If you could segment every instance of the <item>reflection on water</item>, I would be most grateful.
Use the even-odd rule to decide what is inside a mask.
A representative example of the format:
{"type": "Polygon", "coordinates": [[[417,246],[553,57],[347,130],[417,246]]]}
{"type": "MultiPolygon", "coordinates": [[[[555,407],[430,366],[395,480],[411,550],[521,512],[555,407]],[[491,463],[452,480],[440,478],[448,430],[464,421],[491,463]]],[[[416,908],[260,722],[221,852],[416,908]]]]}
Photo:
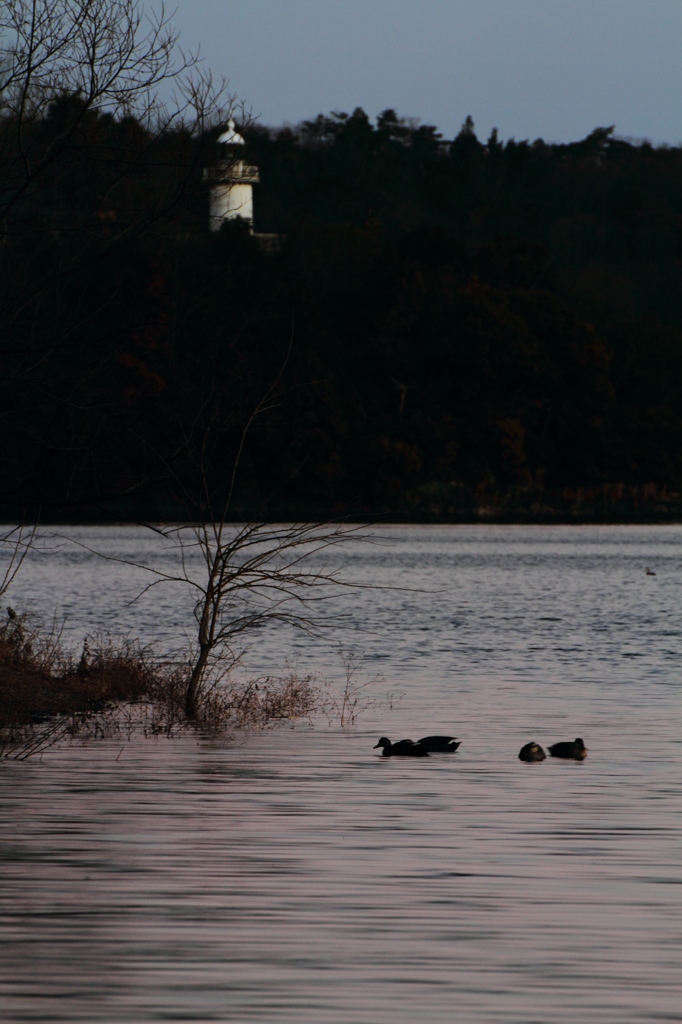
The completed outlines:
{"type": "MultiPolygon", "coordinates": [[[[402,707],[364,717],[355,731],[301,726],[214,743],[186,741],[110,744],[50,752],[41,761],[1,765],[0,1002],[3,1020],[77,1022],[215,1021],[356,1024],[417,1021],[508,1024],[682,1020],[682,744],[679,727],[682,641],[682,528],[433,528],[383,528],[378,547],[352,549],[347,572],[356,580],[411,588],[342,594],[337,611],[351,620],[342,642],[366,650],[371,670],[381,667],[391,687],[407,691],[402,707]],[[456,755],[412,760],[381,759],[372,748],[378,737],[422,734],[448,731],[464,740],[456,755]],[[546,744],[583,735],[591,752],[585,762],[520,763],[515,755],[530,738],[546,744]]],[[[174,593],[127,608],[138,582],[130,570],[66,548],[48,558],[33,558],[11,598],[48,614],[57,605],[75,636],[113,621],[172,643],[186,623],[185,597],[174,593]]],[[[250,659],[254,671],[281,665],[286,656],[327,673],[336,663],[324,645],[275,634],[263,637],[250,659]]],[[[141,530],[73,530],[115,551],[157,557],[141,530]]]]}

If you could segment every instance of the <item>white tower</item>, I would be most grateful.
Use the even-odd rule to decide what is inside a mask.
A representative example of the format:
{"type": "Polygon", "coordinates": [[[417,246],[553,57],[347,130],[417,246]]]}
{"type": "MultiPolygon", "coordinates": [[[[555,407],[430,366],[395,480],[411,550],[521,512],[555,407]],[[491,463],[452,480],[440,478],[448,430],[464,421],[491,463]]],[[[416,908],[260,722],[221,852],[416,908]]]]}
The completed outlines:
{"type": "Polygon", "coordinates": [[[209,226],[211,231],[218,231],[224,222],[238,218],[246,221],[253,233],[253,194],[252,185],[260,181],[257,167],[248,165],[244,158],[245,140],[237,133],[234,121],[230,118],[226,130],[217,140],[220,157],[214,165],[206,169],[205,176],[210,183],[209,216],[209,226]]]}

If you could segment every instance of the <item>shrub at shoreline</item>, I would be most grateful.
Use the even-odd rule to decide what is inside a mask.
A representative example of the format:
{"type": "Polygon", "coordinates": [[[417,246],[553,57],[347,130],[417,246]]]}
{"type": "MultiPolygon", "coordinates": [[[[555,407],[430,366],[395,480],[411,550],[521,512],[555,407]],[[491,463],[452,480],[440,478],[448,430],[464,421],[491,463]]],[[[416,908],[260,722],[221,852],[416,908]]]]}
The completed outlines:
{"type": "Polygon", "coordinates": [[[46,749],[59,741],[103,739],[140,732],[146,736],[164,735],[170,737],[185,731],[214,735],[224,734],[228,729],[264,728],[286,721],[309,717],[326,707],[325,694],[310,676],[300,678],[292,671],[285,677],[270,676],[236,682],[219,676],[204,688],[194,719],[188,719],[184,710],[189,665],[161,661],[135,640],[87,639],[79,658],[65,650],[58,632],[41,632],[31,627],[25,618],[12,614],[0,627],[0,758],[21,760],[46,749]]]}

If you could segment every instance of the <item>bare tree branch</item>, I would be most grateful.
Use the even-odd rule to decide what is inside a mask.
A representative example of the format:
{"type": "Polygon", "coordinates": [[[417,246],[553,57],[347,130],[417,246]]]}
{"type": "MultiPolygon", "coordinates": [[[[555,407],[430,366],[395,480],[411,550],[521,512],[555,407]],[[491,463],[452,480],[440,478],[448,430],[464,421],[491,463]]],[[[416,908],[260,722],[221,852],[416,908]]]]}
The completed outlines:
{"type": "Polygon", "coordinates": [[[9,560],[0,578],[0,598],[6,593],[16,577],[35,540],[38,528],[37,524],[26,524],[22,524],[10,527],[0,534],[0,550],[9,551],[9,560]]]}

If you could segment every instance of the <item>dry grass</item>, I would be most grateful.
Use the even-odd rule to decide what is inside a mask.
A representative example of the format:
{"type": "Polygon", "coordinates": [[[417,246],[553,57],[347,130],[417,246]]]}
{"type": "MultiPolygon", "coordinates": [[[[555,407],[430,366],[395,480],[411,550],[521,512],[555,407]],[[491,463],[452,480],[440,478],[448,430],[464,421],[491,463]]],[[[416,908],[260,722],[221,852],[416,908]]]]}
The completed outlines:
{"type": "Polygon", "coordinates": [[[300,678],[293,671],[285,677],[268,676],[239,683],[232,682],[215,686],[204,695],[200,703],[200,726],[206,732],[220,732],[228,728],[260,729],[299,719],[310,719],[319,709],[321,692],[312,676],[300,678]]]}
{"type": "Polygon", "coordinates": [[[86,735],[105,735],[113,729],[113,708],[151,699],[166,688],[172,673],[168,668],[155,664],[142,647],[136,642],[103,640],[86,641],[80,657],[76,658],[64,650],[59,632],[55,630],[43,632],[31,627],[25,617],[14,617],[6,620],[0,627],[0,757],[24,758],[67,736],[86,735]]]}
{"type": "Polygon", "coordinates": [[[0,726],[32,724],[58,714],[77,714],[101,709],[107,702],[136,699],[148,693],[157,681],[155,668],[136,643],[86,642],[78,660],[64,651],[59,634],[52,631],[46,634],[31,629],[23,616],[6,621],[0,628],[0,726]]]}
{"type": "Polygon", "coordinates": [[[25,617],[13,617],[0,625],[0,758],[24,759],[49,747],[61,740],[90,740],[132,735],[136,731],[148,736],[173,736],[189,729],[216,736],[233,728],[264,728],[295,719],[310,718],[318,708],[321,694],[312,677],[298,678],[294,672],[283,678],[267,677],[241,682],[223,680],[205,688],[198,701],[196,713],[191,722],[186,715],[186,693],[191,664],[179,665],[161,661],[136,641],[119,641],[108,638],[88,638],[78,658],[65,651],[58,631],[42,632],[31,627],[25,617]]]}
{"type": "Polygon", "coordinates": [[[402,701],[402,694],[393,692],[377,693],[378,688],[384,686],[386,682],[382,672],[366,675],[364,656],[340,650],[338,652],[343,668],[343,678],[339,684],[325,682],[321,689],[322,698],[320,704],[320,709],[330,723],[335,722],[343,728],[355,725],[362,714],[381,707],[391,709],[402,701]]]}

